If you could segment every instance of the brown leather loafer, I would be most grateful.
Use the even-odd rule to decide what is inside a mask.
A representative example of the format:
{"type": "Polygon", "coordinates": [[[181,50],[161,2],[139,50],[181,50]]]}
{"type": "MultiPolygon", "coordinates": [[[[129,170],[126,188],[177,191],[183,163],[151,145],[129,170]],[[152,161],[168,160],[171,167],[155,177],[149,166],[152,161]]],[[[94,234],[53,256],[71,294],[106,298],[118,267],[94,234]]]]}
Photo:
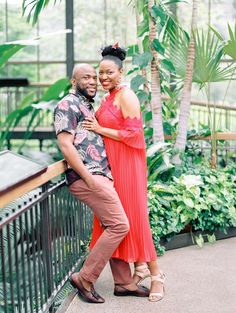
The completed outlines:
{"type": "Polygon", "coordinates": [[[130,290],[120,285],[116,285],[114,291],[114,295],[117,296],[129,296],[144,297],[148,297],[149,295],[149,290],[147,288],[143,288],[143,286],[137,286],[137,289],[133,290],[130,290]]]}
{"type": "Polygon", "coordinates": [[[89,291],[83,287],[82,283],[78,277],[75,281],[71,276],[69,280],[72,286],[77,289],[78,293],[78,295],[80,298],[82,300],[89,303],[104,303],[105,301],[104,297],[103,299],[95,290],[93,286],[91,290],[92,291],[89,291]]]}

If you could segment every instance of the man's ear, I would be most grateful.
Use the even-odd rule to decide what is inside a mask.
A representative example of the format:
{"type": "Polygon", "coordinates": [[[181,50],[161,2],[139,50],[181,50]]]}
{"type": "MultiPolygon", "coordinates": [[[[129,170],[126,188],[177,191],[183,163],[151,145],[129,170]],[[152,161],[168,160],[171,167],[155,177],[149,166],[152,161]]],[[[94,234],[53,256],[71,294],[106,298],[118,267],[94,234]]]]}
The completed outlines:
{"type": "Polygon", "coordinates": [[[76,81],[73,77],[70,81],[73,86],[75,86],[76,85],[76,81]]]}

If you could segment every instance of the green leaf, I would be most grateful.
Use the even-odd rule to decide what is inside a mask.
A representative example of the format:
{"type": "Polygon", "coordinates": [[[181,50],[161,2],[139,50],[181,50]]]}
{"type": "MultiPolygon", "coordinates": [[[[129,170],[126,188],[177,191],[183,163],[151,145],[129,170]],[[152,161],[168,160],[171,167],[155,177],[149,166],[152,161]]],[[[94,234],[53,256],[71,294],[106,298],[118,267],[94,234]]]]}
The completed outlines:
{"type": "Polygon", "coordinates": [[[169,72],[173,73],[177,72],[175,70],[175,68],[173,64],[170,60],[164,59],[161,61],[161,65],[163,65],[163,67],[167,69],[169,72]]]}
{"type": "Polygon", "coordinates": [[[62,93],[65,94],[65,92],[69,89],[70,85],[71,85],[69,80],[66,77],[65,79],[61,79],[57,81],[51,86],[48,89],[42,96],[40,100],[43,101],[49,101],[55,99],[59,99],[62,93]]]}
{"type": "Polygon", "coordinates": [[[137,35],[138,37],[142,37],[144,34],[145,33],[149,31],[149,22],[148,18],[146,18],[144,17],[143,21],[138,25],[137,30],[137,35]]]}
{"type": "Polygon", "coordinates": [[[215,234],[209,235],[211,234],[207,234],[207,238],[209,243],[211,243],[211,244],[216,242],[216,239],[215,234]]]}
{"type": "Polygon", "coordinates": [[[151,51],[150,46],[149,36],[147,36],[149,35],[145,36],[142,42],[142,44],[144,52],[150,52],[151,51]]]}
{"type": "Polygon", "coordinates": [[[189,3],[187,1],[181,0],[170,0],[166,2],[163,2],[164,5],[167,5],[177,3],[181,3],[179,2],[184,3],[189,3]]]}
{"type": "Polygon", "coordinates": [[[137,54],[133,56],[133,58],[132,62],[134,65],[138,65],[141,69],[146,67],[149,63],[150,62],[152,61],[153,57],[152,53],[148,52],[146,52],[142,54],[137,54]]]}
{"type": "Polygon", "coordinates": [[[131,57],[136,54],[139,53],[139,49],[137,44],[129,46],[127,48],[127,56],[130,57],[131,57]]]}
{"type": "MultiPolygon", "coordinates": [[[[40,14],[43,9],[49,4],[50,0],[33,0],[29,2],[28,0],[23,0],[22,7],[22,16],[23,14],[23,17],[28,9],[27,22],[30,22],[32,19],[32,24],[35,25],[38,20],[40,14]]],[[[57,2],[61,2],[61,0],[54,0],[54,6],[57,2]]]]}
{"type": "Polygon", "coordinates": [[[141,69],[138,67],[136,67],[127,72],[127,75],[129,75],[135,72],[135,71],[139,71],[141,69]]]}
{"type": "Polygon", "coordinates": [[[155,38],[152,43],[153,48],[159,53],[162,55],[164,55],[165,51],[164,47],[163,46],[157,38],[155,38]]]}
{"type": "Polygon", "coordinates": [[[145,137],[152,137],[153,135],[153,128],[146,128],[145,127],[144,132],[145,137]]]}
{"type": "Polygon", "coordinates": [[[184,198],[183,200],[186,205],[187,206],[191,208],[194,208],[194,203],[192,199],[190,198],[184,198]]]}
{"type": "Polygon", "coordinates": [[[3,44],[1,45],[0,46],[0,68],[7,62],[9,58],[10,58],[16,53],[20,50],[25,47],[25,45],[15,44],[3,44]]]}
{"type": "Polygon", "coordinates": [[[146,122],[147,122],[151,120],[152,118],[152,112],[150,111],[148,112],[146,112],[144,116],[145,123],[146,122]]]}
{"type": "Polygon", "coordinates": [[[145,83],[146,81],[146,80],[143,76],[139,75],[138,75],[134,77],[133,77],[130,84],[131,85],[131,89],[135,92],[139,89],[139,87],[145,83]]]}
{"type": "Polygon", "coordinates": [[[142,90],[138,90],[136,93],[137,96],[139,100],[140,104],[142,104],[148,101],[149,100],[149,96],[146,92],[142,90]]]}
{"type": "Polygon", "coordinates": [[[142,14],[146,4],[146,0],[140,0],[136,1],[136,4],[137,10],[140,15],[142,14]]]}
{"type": "Polygon", "coordinates": [[[202,248],[204,244],[204,240],[202,235],[200,234],[199,236],[195,236],[195,240],[198,246],[202,248]]]}
{"type": "Polygon", "coordinates": [[[160,18],[159,19],[159,22],[161,26],[164,26],[165,22],[167,18],[167,15],[164,10],[162,6],[159,5],[159,6],[154,5],[151,9],[151,16],[156,19],[160,18]]]}
{"type": "Polygon", "coordinates": [[[162,123],[164,124],[163,125],[164,133],[167,135],[172,135],[172,134],[174,130],[173,126],[169,123],[171,122],[166,121],[162,123]]]}
{"type": "Polygon", "coordinates": [[[226,46],[225,44],[224,50],[225,54],[229,55],[235,62],[236,60],[236,21],[235,24],[235,34],[228,23],[228,30],[230,39],[228,40],[226,46]]]}

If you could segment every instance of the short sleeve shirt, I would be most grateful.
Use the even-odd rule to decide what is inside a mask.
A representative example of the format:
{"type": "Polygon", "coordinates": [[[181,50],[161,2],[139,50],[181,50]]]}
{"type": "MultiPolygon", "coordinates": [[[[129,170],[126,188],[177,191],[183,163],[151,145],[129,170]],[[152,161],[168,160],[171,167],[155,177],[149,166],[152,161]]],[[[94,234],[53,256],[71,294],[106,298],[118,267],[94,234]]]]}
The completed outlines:
{"type": "MultiPolygon", "coordinates": [[[[98,134],[88,130],[82,127],[82,123],[86,117],[90,117],[95,116],[93,105],[87,98],[80,94],[71,91],[68,95],[61,100],[57,105],[54,112],[54,124],[56,135],[60,134],[62,132],[66,132],[71,133],[74,137],[74,141],[73,143],[79,154],[81,159],[86,167],[91,173],[105,176],[112,180],[112,177],[102,137],[98,134]]],[[[69,168],[66,173],[66,177],[68,185],[81,178],[73,169],[69,168]]]]}

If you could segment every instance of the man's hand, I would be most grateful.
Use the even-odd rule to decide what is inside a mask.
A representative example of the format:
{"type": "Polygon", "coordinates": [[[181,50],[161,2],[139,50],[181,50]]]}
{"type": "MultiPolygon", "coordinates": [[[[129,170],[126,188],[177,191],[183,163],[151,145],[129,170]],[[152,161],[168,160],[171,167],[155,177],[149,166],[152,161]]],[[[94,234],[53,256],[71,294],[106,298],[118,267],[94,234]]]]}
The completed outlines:
{"type": "Polygon", "coordinates": [[[88,187],[89,188],[92,190],[94,190],[98,188],[97,182],[93,175],[91,174],[88,175],[87,174],[85,178],[84,176],[84,180],[88,187]]]}

